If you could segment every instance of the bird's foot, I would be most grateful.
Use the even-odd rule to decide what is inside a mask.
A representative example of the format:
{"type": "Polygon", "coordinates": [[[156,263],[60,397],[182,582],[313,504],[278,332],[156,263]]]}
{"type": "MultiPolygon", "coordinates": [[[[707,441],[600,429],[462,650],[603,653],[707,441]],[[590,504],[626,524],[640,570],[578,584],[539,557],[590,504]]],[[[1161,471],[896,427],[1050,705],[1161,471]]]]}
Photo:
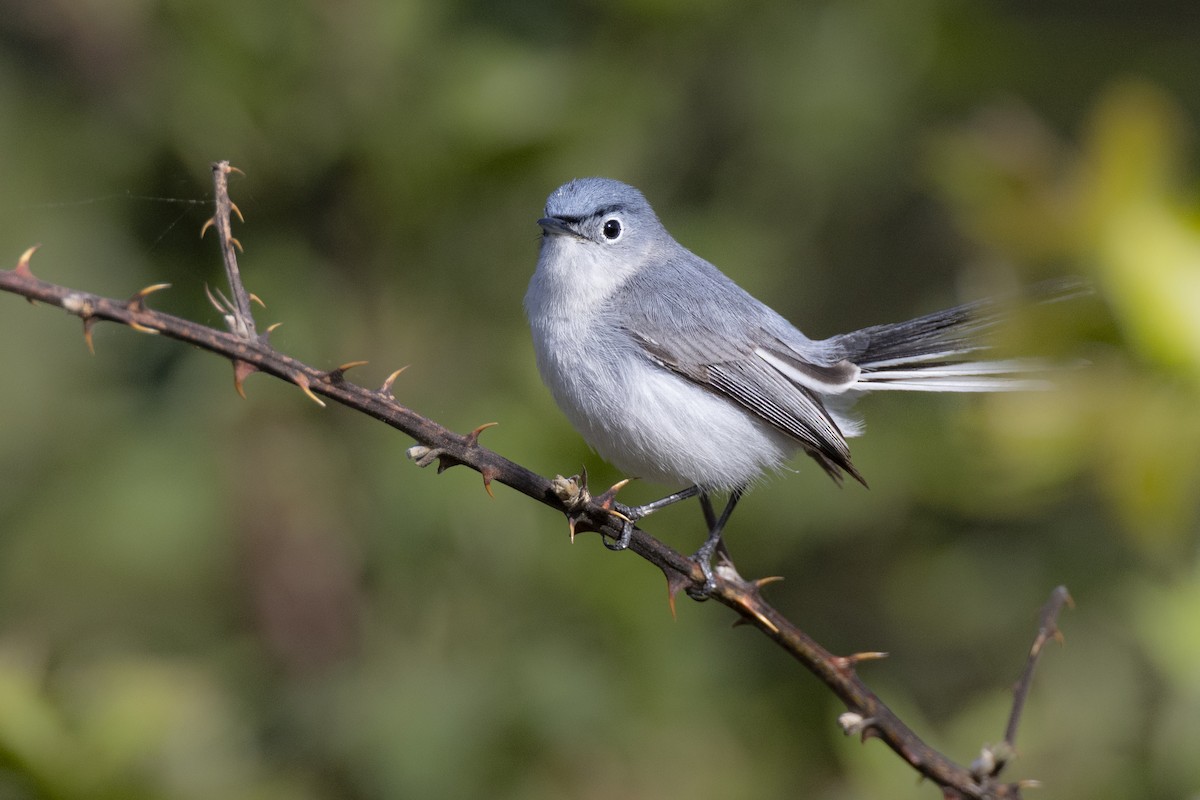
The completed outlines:
{"type": "Polygon", "coordinates": [[[715,537],[710,537],[698,551],[688,559],[699,566],[704,577],[704,584],[700,587],[690,587],[686,590],[689,597],[698,601],[704,601],[710,598],[712,594],[716,589],[716,580],[712,563],[712,558],[720,539],[719,535],[715,537]]]}

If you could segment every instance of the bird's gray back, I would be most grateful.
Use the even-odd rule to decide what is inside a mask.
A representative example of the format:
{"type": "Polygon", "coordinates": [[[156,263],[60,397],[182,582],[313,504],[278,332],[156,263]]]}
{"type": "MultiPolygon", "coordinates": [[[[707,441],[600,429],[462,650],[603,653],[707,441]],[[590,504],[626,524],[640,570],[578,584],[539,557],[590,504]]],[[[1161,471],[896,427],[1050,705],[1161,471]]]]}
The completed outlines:
{"type": "Polygon", "coordinates": [[[845,357],[841,348],[811,340],[775,311],[756,299],[711,264],[672,242],[620,286],[605,303],[602,312],[610,322],[644,339],[670,349],[677,360],[693,364],[708,364],[747,358],[759,347],[777,348],[783,345],[817,364],[833,364],[845,357]]]}

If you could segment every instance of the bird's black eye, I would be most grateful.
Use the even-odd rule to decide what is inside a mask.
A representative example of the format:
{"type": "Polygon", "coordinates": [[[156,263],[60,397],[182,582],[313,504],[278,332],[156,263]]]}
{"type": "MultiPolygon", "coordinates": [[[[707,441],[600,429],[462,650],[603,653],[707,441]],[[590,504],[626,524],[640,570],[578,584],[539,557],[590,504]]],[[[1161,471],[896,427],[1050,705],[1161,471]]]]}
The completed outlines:
{"type": "Polygon", "coordinates": [[[614,241],[620,237],[622,232],[622,227],[620,222],[616,218],[611,218],[604,222],[602,229],[603,234],[609,241],[614,241]]]}

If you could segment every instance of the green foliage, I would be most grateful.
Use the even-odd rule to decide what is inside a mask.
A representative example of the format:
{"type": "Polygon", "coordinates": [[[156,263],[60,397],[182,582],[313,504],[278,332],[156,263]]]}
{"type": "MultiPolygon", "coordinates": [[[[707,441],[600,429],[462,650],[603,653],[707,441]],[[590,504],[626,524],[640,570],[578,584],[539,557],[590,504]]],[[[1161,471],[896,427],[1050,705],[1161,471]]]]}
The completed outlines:
{"type": "MultiPolygon", "coordinates": [[[[215,244],[196,237],[209,213],[207,163],[226,157],[249,174],[233,181],[247,286],[266,301],[277,347],[318,366],[368,359],[350,378],[374,386],[400,365],[399,400],[461,432],[497,420],[483,442],[545,475],[587,468],[598,486],[623,478],[586,450],[537,379],[521,307],[545,194],[570,177],[600,173],[639,184],[680,239],[818,337],[1069,271],[1093,278],[1099,296],[1036,310],[1005,332],[1002,349],[1091,363],[1063,373],[1056,391],[986,398],[882,397],[861,404],[870,433],[852,446],[872,489],[834,487],[805,461],[744,499],[728,538],[744,574],[787,576],[769,596],[834,651],[889,650],[893,658],[863,668],[866,679],[930,740],[964,762],[1002,735],[1008,694],[1033,634],[1034,613],[1054,585],[1066,582],[1078,602],[1036,680],[1011,777],[1038,777],[1053,797],[1187,797],[1197,792],[1200,424],[1200,220],[1196,207],[1194,30],[1162,9],[1001,8],[951,0],[897,4],[866,0],[764,5],[631,0],[607,4],[439,2],[268,3],[168,0],[0,0],[0,260],[42,241],[33,271],[58,283],[118,296],[168,280],[154,307],[219,325],[202,289],[221,281],[215,244]]],[[[231,392],[228,364],[163,340],[101,325],[90,357],[71,318],[0,296],[0,798],[748,797],[932,797],[892,753],[840,737],[837,704],[814,680],[720,609],[683,602],[672,621],[660,577],[630,555],[608,554],[590,534],[569,546],[564,520],[500,487],[491,500],[473,472],[421,473],[402,457],[409,441],[339,408],[319,409],[291,387],[252,375],[245,402],[231,392]]],[[[687,506],[653,518],[652,531],[687,551],[700,543],[699,511],[687,506]]],[[[625,498],[648,501],[665,487],[631,486],[625,498]]]]}

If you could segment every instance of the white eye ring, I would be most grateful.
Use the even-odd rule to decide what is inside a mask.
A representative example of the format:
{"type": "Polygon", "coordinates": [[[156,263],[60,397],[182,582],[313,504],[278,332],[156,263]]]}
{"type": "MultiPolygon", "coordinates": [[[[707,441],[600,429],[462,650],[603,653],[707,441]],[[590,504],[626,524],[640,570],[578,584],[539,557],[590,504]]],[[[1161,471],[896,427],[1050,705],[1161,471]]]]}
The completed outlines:
{"type": "Polygon", "coordinates": [[[603,224],[601,230],[604,237],[610,242],[614,242],[623,236],[623,227],[619,219],[614,217],[606,220],[603,224]]]}

